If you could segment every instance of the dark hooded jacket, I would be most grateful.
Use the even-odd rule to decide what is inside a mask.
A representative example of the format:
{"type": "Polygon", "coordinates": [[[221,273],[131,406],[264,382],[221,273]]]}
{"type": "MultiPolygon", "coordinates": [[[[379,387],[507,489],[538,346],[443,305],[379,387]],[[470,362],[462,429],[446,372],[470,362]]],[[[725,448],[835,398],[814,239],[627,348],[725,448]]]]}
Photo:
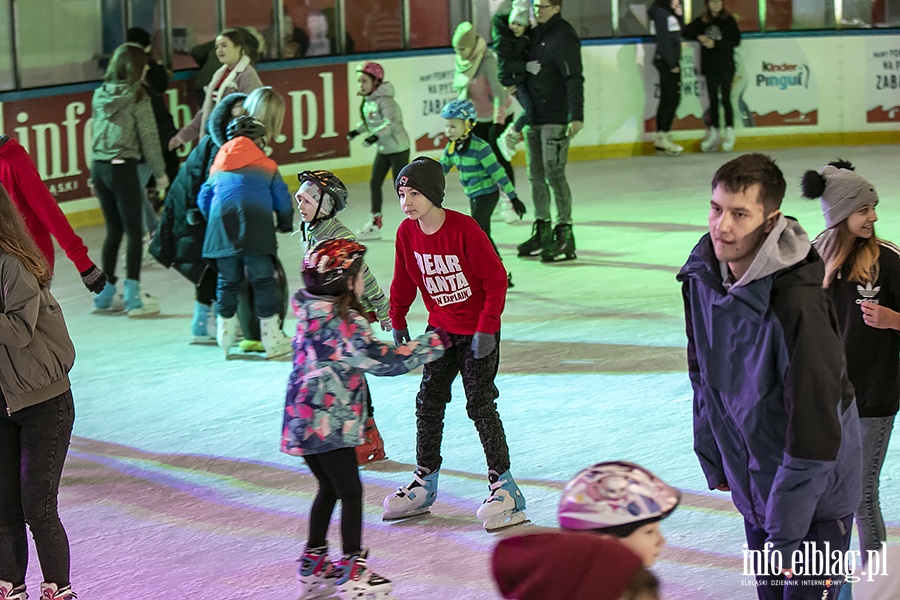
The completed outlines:
{"type": "Polygon", "coordinates": [[[531,30],[531,43],[529,49],[528,60],[538,60],[542,68],[536,75],[528,74],[525,79],[527,90],[533,99],[535,112],[533,123],[537,125],[549,124],[566,125],[573,121],[584,121],[584,78],[582,72],[581,47],[579,38],[573,27],[557,13],[545,23],[531,30]]]}
{"type": "Polygon", "coordinates": [[[666,68],[670,70],[679,66],[681,55],[681,31],[684,25],[682,16],[675,14],[670,6],[670,0],[656,0],[649,8],[648,14],[652,22],[654,37],[656,44],[654,63],[662,62],[666,68]]]}
{"type": "Polygon", "coordinates": [[[227,141],[226,128],[232,117],[231,112],[234,105],[246,99],[246,94],[236,93],[228,96],[216,105],[207,123],[208,135],[202,137],[179,171],[166,195],[163,209],[155,235],[151,241],[149,251],[159,262],[168,268],[174,267],[189,280],[198,284],[209,266],[202,254],[206,225],[197,208],[196,200],[202,185],[207,179],[218,150],[227,141]]]}
{"type": "Polygon", "coordinates": [[[781,216],[745,275],[726,289],[722,278],[728,267],[716,259],[709,234],[700,239],[677,278],[682,282],[688,344],[688,367],[694,395],[694,447],[711,490],[727,483],[737,510],[752,524],[763,530],[787,563],[814,521],[834,520],[853,513],[861,500],[861,450],[857,409],[847,373],[837,320],[822,288],[825,266],[796,220],[781,216]]]}

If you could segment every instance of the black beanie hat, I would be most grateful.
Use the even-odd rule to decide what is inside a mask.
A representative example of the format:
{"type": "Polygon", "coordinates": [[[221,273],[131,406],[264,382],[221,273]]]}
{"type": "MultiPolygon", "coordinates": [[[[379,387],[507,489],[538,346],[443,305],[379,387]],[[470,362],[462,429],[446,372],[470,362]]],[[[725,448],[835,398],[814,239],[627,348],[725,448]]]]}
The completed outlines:
{"type": "Polygon", "coordinates": [[[441,207],[444,199],[445,178],[442,165],[436,160],[423,156],[419,156],[401,170],[395,181],[395,191],[399,191],[400,186],[415,188],[437,207],[441,207]]]}

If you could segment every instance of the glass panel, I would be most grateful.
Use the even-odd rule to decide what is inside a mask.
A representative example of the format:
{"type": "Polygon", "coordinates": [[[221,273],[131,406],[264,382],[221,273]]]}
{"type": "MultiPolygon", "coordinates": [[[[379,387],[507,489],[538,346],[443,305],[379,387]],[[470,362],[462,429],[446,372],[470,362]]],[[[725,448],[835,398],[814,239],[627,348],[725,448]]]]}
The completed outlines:
{"type": "MultiPolygon", "coordinates": [[[[290,49],[290,53],[286,52],[286,57],[294,58],[302,56],[325,56],[337,53],[336,38],[335,4],[334,0],[284,0],[285,12],[290,16],[290,20],[293,25],[292,29],[291,38],[294,43],[290,49]]],[[[352,36],[346,36],[345,41],[345,52],[350,53],[355,52],[355,42],[352,36]]]]}
{"type": "Polygon", "coordinates": [[[218,32],[217,19],[216,0],[192,0],[189,2],[175,1],[171,3],[171,11],[173,47],[172,66],[173,70],[179,70],[195,68],[204,64],[210,57],[209,50],[218,32]]]}
{"type": "Polygon", "coordinates": [[[650,36],[650,20],[648,12],[652,0],[612,0],[618,3],[618,17],[619,21],[616,30],[617,37],[625,37],[650,36]]]}
{"type": "MultiPolygon", "coordinates": [[[[759,5],[758,0],[725,0],[724,6],[735,18],[741,31],[759,31],[760,27],[759,14],[758,15],[759,5]]],[[[706,6],[705,0],[691,0],[691,20],[698,18],[703,14],[706,6]]]]}
{"type": "Polygon", "coordinates": [[[10,7],[9,0],[0,0],[0,38],[0,90],[4,90],[13,89],[15,85],[13,69],[12,50],[12,29],[10,19],[10,7]]]}
{"type": "Polygon", "coordinates": [[[834,7],[833,0],[766,0],[765,31],[781,31],[832,28],[834,24],[834,7]]]}
{"type": "Polygon", "coordinates": [[[613,36],[611,0],[566,0],[562,6],[561,16],[572,25],[581,39],[594,38],[608,38],[613,36]]]}
{"type": "MultiPolygon", "coordinates": [[[[17,2],[16,7],[16,29],[19,34],[17,41],[23,87],[34,87],[102,79],[103,69],[100,62],[103,52],[104,33],[107,29],[106,24],[110,23],[109,32],[114,30],[115,14],[108,20],[100,3],[95,0],[70,0],[54,4],[53,10],[48,10],[44,2],[17,2]]],[[[124,24],[120,18],[118,27],[120,39],[124,39],[124,24]]]]}
{"type": "Polygon", "coordinates": [[[355,52],[361,52],[392,50],[402,49],[402,44],[401,0],[345,0],[346,22],[347,34],[355,43],[355,52]]]}
{"type": "Polygon", "coordinates": [[[451,45],[452,32],[459,23],[468,18],[468,0],[409,0],[410,14],[410,48],[446,47],[451,45]]]}
{"type": "Polygon", "coordinates": [[[884,27],[900,27],[900,0],[874,0],[872,7],[872,21],[875,26],[884,27]]]}
{"type": "Polygon", "coordinates": [[[131,12],[131,21],[128,28],[135,27],[143,29],[151,34],[151,41],[152,53],[158,62],[164,63],[164,49],[162,27],[162,0],[131,0],[130,4],[131,12]]]}
{"type": "Polygon", "coordinates": [[[263,57],[268,58],[277,56],[277,42],[273,34],[273,0],[225,0],[225,28],[235,28],[240,27],[255,38],[258,47],[256,59],[263,57]],[[271,36],[275,43],[270,49],[268,41],[271,36]]]}

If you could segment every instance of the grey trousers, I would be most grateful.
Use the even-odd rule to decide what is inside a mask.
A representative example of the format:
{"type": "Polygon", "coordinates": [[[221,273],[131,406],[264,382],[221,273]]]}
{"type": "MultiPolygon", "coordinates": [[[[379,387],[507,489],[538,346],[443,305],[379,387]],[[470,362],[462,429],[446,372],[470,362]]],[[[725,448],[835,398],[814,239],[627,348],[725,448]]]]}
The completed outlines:
{"type": "Polygon", "coordinates": [[[536,220],[551,221],[550,205],[551,191],[556,204],[558,224],[572,224],[571,209],[572,200],[570,188],[566,179],[565,170],[568,156],[569,142],[566,125],[549,124],[545,125],[529,125],[524,131],[527,147],[527,155],[528,177],[530,181],[536,220]]]}

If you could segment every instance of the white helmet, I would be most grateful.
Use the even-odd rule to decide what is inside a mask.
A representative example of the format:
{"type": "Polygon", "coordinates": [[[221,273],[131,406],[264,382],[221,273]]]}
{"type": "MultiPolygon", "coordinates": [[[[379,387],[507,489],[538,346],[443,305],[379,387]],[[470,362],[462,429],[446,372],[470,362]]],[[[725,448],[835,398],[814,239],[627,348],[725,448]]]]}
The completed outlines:
{"type": "Polygon", "coordinates": [[[579,472],[565,487],[558,509],[558,519],[561,528],[572,530],[603,530],[607,533],[624,537],[642,525],[660,520],[670,514],[680,502],[680,492],[668,485],[646,469],[630,462],[616,461],[598,463],[579,472]]]}

